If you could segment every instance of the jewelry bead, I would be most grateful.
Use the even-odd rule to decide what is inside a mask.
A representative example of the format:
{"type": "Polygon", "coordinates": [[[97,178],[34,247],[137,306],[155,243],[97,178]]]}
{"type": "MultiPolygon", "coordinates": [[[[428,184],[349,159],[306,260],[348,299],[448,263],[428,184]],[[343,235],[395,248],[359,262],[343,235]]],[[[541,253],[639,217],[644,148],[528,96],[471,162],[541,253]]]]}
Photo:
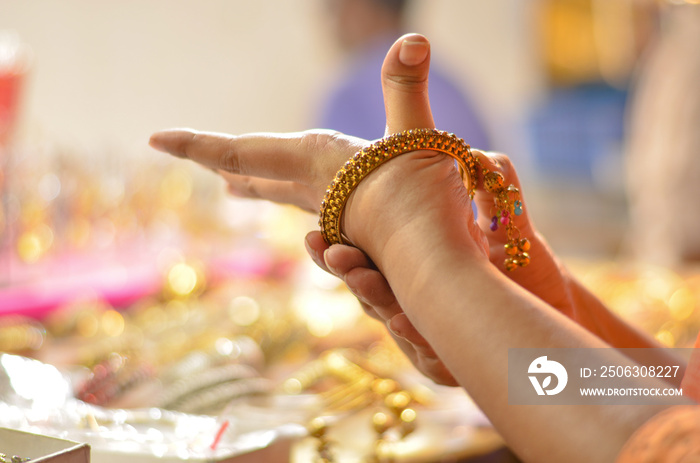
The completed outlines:
{"type": "Polygon", "coordinates": [[[387,430],[391,428],[392,424],[392,418],[388,415],[382,412],[378,412],[373,415],[372,421],[374,429],[378,434],[384,434],[387,430]]]}
{"type": "Polygon", "coordinates": [[[504,246],[505,252],[508,255],[512,256],[517,254],[519,250],[518,246],[515,245],[511,243],[509,243],[504,246]]]}
{"type": "Polygon", "coordinates": [[[411,397],[408,393],[404,391],[393,393],[388,395],[385,400],[385,403],[388,408],[398,414],[409,405],[411,401],[411,397]]]}
{"type": "Polygon", "coordinates": [[[407,408],[402,411],[400,415],[401,425],[400,432],[403,439],[415,431],[416,427],[416,411],[410,408],[407,408]]]}
{"type": "Polygon", "coordinates": [[[498,172],[488,172],[484,177],[484,187],[487,192],[494,193],[498,192],[504,188],[505,181],[503,176],[498,172]]]}
{"type": "Polygon", "coordinates": [[[526,238],[522,238],[518,243],[518,249],[521,251],[526,252],[530,250],[531,245],[528,239],[526,238]]]}
{"type": "Polygon", "coordinates": [[[321,417],[315,417],[309,425],[309,434],[313,437],[319,438],[325,436],[328,426],[325,419],[321,417]]]}
{"type": "Polygon", "coordinates": [[[372,384],[372,391],[380,395],[385,396],[395,391],[399,387],[396,381],[389,379],[379,378],[374,380],[372,384]]]}
{"type": "Polygon", "coordinates": [[[514,212],[517,217],[523,213],[522,205],[522,203],[520,200],[516,200],[514,203],[514,212]]]}

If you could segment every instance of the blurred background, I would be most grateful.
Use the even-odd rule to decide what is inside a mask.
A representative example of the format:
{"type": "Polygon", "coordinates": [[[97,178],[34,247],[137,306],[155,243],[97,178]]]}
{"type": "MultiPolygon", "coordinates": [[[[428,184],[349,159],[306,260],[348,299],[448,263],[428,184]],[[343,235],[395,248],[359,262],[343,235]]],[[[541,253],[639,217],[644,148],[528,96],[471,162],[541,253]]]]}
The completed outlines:
{"type": "MultiPolygon", "coordinates": [[[[650,40],[656,36],[658,6],[653,2],[624,0],[612,1],[496,0],[489,2],[439,0],[406,2],[399,26],[378,22],[364,28],[363,39],[342,38],[342,31],[358,15],[377,16],[377,12],[344,12],[342,2],[329,0],[279,1],[209,1],[199,4],[175,1],[127,1],[113,4],[73,1],[59,4],[4,0],[0,4],[0,27],[9,41],[17,40],[27,49],[26,66],[13,116],[13,147],[79,153],[82,162],[102,165],[162,162],[145,146],[150,132],[166,127],[185,127],[235,133],[255,131],[294,131],[336,122],[331,115],[363,109],[332,106],[334,94],[348,74],[357,71],[359,58],[374,43],[374,66],[367,68],[363,82],[376,81],[382,54],[398,32],[418,31],[431,39],[437,78],[447,81],[467,99],[469,113],[436,108],[438,125],[457,132],[460,127],[453,121],[471,118],[481,127],[473,134],[469,120],[458,133],[474,146],[507,152],[516,162],[523,177],[533,179],[527,190],[532,210],[555,249],[582,255],[615,253],[626,225],[622,175],[623,112],[638,60],[650,40]],[[556,194],[545,188],[554,184],[556,194]]],[[[379,105],[371,123],[383,118],[379,105]]],[[[375,133],[366,136],[381,137],[381,121],[375,133]]],[[[444,93],[437,89],[433,101],[444,93]]]]}
{"type": "MultiPolygon", "coordinates": [[[[512,158],[521,176],[526,207],[556,252],[613,308],[670,346],[691,344],[700,325],[696,311],[700,288],[696,265],[700,252],[700,219],[688,199],[699,195],[700,56],[693,48],[700,40],[700,7],[696,0],[655,1],[651,0],[254,0],[156,0],[88,1],[0,0],[0,316],[0,350],[30,355],[56,365],[79,365],[92,370],[116,352],[125,360],[137,326],[137,342],[151,366],[176,362],[162,353],[191,335],[186,326],[209,326],[223,315],[233,332],[253,340],[271,365],[297,365],[329,348],[375,345],[381,330],[366,328],[366,337],[337,335],[361,322],[361,309],[343,288],[307,263],[302,239],[317,219],[288,207],[226,197],[223,181],[206,171],[148,148],[149,134],[162,128],[185,127],[218,132],[295,131],[322,126],[370,139],[381,137],[384,129],[379,76],[381,61],[389,45],[404,32],[424,33],[432,42],[431,99],[438,128],[455,132],[474,147],[505,152],[512,158]],[[166,343],[149,338],[145,327],[179,319],[166,343]],[[191,323],[204,306],[213,318],[191,323]],[[87,356],[84,346],[102,346],[87,356]]],[[[225,336],[202,329],[202,349],[225,336]]]]}

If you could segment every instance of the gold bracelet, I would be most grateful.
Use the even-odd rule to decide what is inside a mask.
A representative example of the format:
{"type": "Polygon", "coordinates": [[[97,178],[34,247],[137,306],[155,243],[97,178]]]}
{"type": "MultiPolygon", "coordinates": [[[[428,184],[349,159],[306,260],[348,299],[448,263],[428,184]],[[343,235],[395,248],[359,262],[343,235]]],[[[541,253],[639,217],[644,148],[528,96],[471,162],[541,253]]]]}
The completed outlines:
{"type": "Polygon", "coordinates": [[[467,177],[469,196],[473,197],[476,179],[476,163],[469,146],[462,139],[458,139],[455,135],[433,129],[415,129],[388,136],[359,151],[338,171],[335,178],[331,183],[321,204],[320,218],[319,223],[322,235],[328,244],[348,244],[347,240],[343,237],[340,226],[343,209],[351,193],[368,174],[387,161],[402,154],[418,150],[429,150],[441,152],[454,158],[458,161],[463,178],[467,177]]]}
{"type": "MultiPolygon", "coordinates": [[[[350,244],[342,233],[340,224],[344,208],[350,195],[363,179],[378,167],[387,161],[402,154],[418,150],[431,150],[446,154],[457,160],[461,174],[470,198],[473,199],[476,185],[478,159],[474,157],[468,144],[453,134],[433,129],[413,129],[386,137],[360,150],[339,170],[330,185],[321,204],[319,223],[324,240],[329,244],[350,244]]],[[[496,231],[499,222],[506,226],[507,242],[504,248],[506,252],[505,266],[508,271],[528,265],[530,261],[528,252],[530,245],[528,240],[521,237],[511,218],[521,214],[523,206],[517,188],[512,185],[505,187],[502,173],[484,171],[484,188],[495,195],[495,206],[497,211],[492,220],[491,230],[496,231]]]]}

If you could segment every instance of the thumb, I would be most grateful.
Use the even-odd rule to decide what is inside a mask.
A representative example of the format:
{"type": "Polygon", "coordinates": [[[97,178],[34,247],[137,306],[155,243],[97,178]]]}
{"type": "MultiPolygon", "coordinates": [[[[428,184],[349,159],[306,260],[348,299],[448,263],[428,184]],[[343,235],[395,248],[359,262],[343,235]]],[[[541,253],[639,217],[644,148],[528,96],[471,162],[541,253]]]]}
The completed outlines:
{"type": "Polygon", "coordinates": [[[392,45],[385,58],[382,69],[382,84],[387,123],[385,135],[396,133],[406,130],[420,128],[434,128],[434,123],[430,107],[428,92],[428,78],[430,62],[430,44],[424,36],[417,34],[406,34],[400,38],[392,45]]]}

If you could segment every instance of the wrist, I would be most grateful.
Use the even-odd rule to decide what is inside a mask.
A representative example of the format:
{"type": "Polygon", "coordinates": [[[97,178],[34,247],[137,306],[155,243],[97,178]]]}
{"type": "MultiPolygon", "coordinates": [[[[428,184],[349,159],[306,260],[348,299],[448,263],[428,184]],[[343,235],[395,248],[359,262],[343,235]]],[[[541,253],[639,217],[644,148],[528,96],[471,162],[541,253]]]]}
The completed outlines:
{"type": "Polygon", "coordinates": [[[407,302],[415,300],[415,292],[421,292],[428,286],[434,285],[447,275],[474,274],[482,274],[495,269],[489,261],[487,252],[483,248],[479,248],[465,229],[464,234],[453,233],[454,235],[427,232],[418,234],[409,229],[407,232],[395,235],[386,244],[377,264],[378,268],[385,276],[397,297],[402,299],[402,306],[413,307],[407,302]]]}
{"type": "MultiPolygon", "coordinates": [[[[444,174],[445,160],[433,153],[443,153],[455,159],[460,164],[460,173],[463,178],[470,199],[473,198],[477,180],[477,161],[466,142],[452,134],[433,129],[416,129],[405,131],[388,136],[362,149],[346,162],[336,174],[328,189],[322,202],[319,222],[323,238],[328,244],[341,243],[350,244],[347,234],[343,234],[343,224],[344,212],[351,196],[361,182],[387,162],[403,154],[412,153],[415,160],[412,165],[413,169],[421,172],[429,166],[433,171],[437,165],[441,163],[444,174]],[[417,164],[417,160],[421,161],[421,165],[417,164]]],[[[406,172],[411,181],[416,182],[419,177],[409,168],[406,172]]],[[[407,189],[407,198],[415,200],[415,192],[407,189]]],[[[395,181],[398,177],[394,174],[389,177],[389,181],[395,181]]],[[[365,210],[371,210],[371,203],[365,203],[365,210]]],[[[426,191],[430,193],[430,189],[418,188],[426,191]]],[[[431,183],[428,176],[426,184],[431,183]]],[[[388,170],[383,171],[385,178],[388,170]]],[[[495,174],[501,179],[501,174],[495,174]]]]}
{"type": "Polygon", "coordinates": [[[486,244],[479,239],[483,236],[474,222],[470,198],[452,159],[445,155],[429,151],[414,151],[392,160],[381,166],[364,179],[348,200],[342,220],[342,228],[350,241],[368,254],[380,269],[385,269],[398,265],[407,266],[409,259],[418,262],[440,251],[455,248],[469,255],[486,258],[485,250],[486,244]]]}

